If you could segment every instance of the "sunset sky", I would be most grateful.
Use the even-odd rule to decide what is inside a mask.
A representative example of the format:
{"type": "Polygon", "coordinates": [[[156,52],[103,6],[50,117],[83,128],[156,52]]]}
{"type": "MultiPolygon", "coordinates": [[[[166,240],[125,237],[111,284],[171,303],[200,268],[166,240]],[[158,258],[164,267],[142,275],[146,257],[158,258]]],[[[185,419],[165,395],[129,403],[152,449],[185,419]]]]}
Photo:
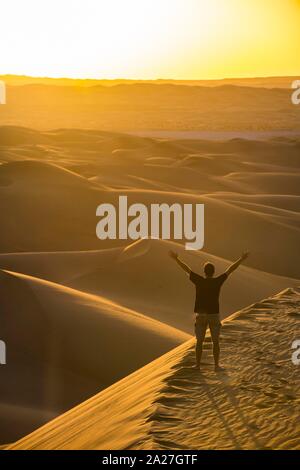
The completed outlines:
{"type": "Polygon", "coordinates": [[[1,50],[0,73],[20,74],[36,76],[98,78],[125,78],[148,79],[156,78],[199,79],[285,75],[300,75],[300,0],[10,0],[1,4],[1,19],[0,38],[1,50]]]}

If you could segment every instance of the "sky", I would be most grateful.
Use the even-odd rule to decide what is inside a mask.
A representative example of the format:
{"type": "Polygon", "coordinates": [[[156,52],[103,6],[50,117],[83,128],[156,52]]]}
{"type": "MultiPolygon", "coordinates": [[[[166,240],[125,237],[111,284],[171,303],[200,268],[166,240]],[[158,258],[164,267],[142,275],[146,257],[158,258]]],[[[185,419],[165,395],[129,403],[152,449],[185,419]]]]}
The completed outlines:
{"type": "Polygon", "coordinates": [[[1,4],[0,51],[0,74],[13,74],[37,76],[87,78],[122,78],[145,79],[167,78],[180,79],[215,79],[237,77],[300,75],[300,0],[10,0],[1,4]]]}

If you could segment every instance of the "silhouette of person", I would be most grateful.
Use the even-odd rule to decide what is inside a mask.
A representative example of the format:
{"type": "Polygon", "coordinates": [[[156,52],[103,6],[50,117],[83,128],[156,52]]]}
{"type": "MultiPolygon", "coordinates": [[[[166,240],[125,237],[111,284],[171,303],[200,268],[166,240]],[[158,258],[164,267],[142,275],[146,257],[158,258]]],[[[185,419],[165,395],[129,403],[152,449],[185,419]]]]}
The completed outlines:
{"type": "Polygon", "coordinates": [[[196,295],[194,311],[196,315],[195,323],[196,347],[196,368],[200,368],[203,345],[207,328],[209,325],[213,346],[213,353],[216,371],[222,370],[219,365],[220,349],[219,341],[221,326],[219,311],[219,295],[222,286],[230,274],[234,272],[245,259],[249,256],[248,252],[243,253],[241,257],[235,262],[221,275],[214,277],[215,267],[213,264],[208,262],[204,264],[204,277],[192,271],[190,267],[180,260],[176,252],[170,250],[169,254],[188,275],[190,279],[195,286],[196,290],[196,295]]]}

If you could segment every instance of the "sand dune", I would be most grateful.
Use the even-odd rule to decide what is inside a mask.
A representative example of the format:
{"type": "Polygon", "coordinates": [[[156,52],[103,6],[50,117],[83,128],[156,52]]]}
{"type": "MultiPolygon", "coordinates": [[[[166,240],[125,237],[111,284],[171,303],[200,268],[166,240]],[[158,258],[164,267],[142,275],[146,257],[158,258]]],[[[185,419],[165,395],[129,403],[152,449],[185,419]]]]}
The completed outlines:
{"type": "MultiPolygon", "coordinates": [[[[0,233],[0,248],[2,252],[60,251],[102,249],[112,247],[119,243],[113,240],[99,241],[95,235],[96,219],[96,207],[103,202],[113,203],[117,207],[119,195],[128,195],[129,204],[137,201],[148,206],[153,203],[205,203],[205,250],[219,257],[233,259],[247,246],[252,253],[250,262],[252,267],[277,274],[296,278],[300,277],[299,266],[294,263],[295,252],[298,248],[299,229],[293,220],[290,224],[285,212],[277,211],[276,216],[242,207],[229,200],[199,194],[196,190],[192,193],[180,189],[172,190],[168,188],[151,190],[137,189],[134,186],[125,190],[109,189],[94,184],[88,179],[69,170],[52,164],[33,161],[18,161],[0,165],[0,180],[2,184],[0,188],[0,209],[2,216],[2,229],[0,233]],[[279,252],[275,258],[269,255],[278,251],[276,247],[285,244],[285,250],[279,252]]],[[[188,186],[189,177],[177,167],[177,176],[166,167],[164,174],[174,184],[178,186],[176,179],[182,177],[184,186],[188,186]]],[[[213,176],[210,180],[205,174],[202,178],[208,188],[212,181],[225,181],[227,177],[213,176]]],[[[232,182],[236,193],[244,187],[244,183],[232,182]]],[[[229,185],[232,193],[231,179],[229,185]]]]}
{"type": "Polygon", "coordinates": [[[219,192],[220,193],[209,194],[209,197],[212,197],[228,201],[232,201],[236,204],[244,203],[255,204],[259,204],[265,207],[267,206],[271,208],[281,208],[285,210],[292,211],[299,214],[300,208],[300,196],[294,195],[286,195],[252,194],[237,194],[233,193],[219,192]]]}
{"type": "Polygon", "coordinates": [[[166,203],[170,205],[174,203],[205,203],[205,236],[204,251],[226,259],[233,259],[247,247],[253,253],[249,262],[251,267],[276,274],[296,278],[300,277],[299,267],[294,261],[298,247],[299,233],[299,228],[293,223],[289,225],[287,221],[283,222],[274,217],[240,207],[232,202],[212,197],[192,195],[178,192],[146,191],[132,190],[128,192],[128,204],[138,201],[148,206],[152,203],[166,203]],[[284,244],[284,252],[277,248],[284,244]],[[269,255],[276,252],[276,257],[269,255]]]}
{"type": "Polygon", "coordinates": [[[266,205],[259,203],[258,204],[254,198],[251,202],[236,200],[234,201],[235,205],[240,207],[262,215],[269,216],[270,220],[275,220],[279,223],[290,225],[297,227],[299,227],[300,218],[299,216],[299,212],[291,210],[279,208],[270,205],[266,205]]]}
{"type": "MultiPolygon", "coordinates": [[[[197,272],[201,273],[204,262],[210,260],[215,264],[218,272],[223,272],[229,265],[228,261],[209,255],[204,252],[189,254],[177,245],[172,243],[152,240],[145,240],[129,246],[120,257],[116,264],[110,263],[78,278],[73,278],[70,284],[78,288],[95,292],[103,292],[104,295],[175,327],[179,328],[189,333],[193,333],[193,318],[194,288],[185,275],[168,257],[168,252],[171,248],[181,253],[181,257],[197,272]],[[118,293],[108,280],[113,278],[119,283],[118,293]],[[99,285],[100,279],[103,279],[100,289],[99,285]]],[[[245,305],[257,301],[264,296],[270,295],[286,287],[290,284],[297,285],[298,281],[265,273],[243,266],[237,276],[232,276],[224,287],[221,298],[222,304],[222,316],[225,317],[245,305]]]]}
{"type": "Polygon", "coordinates": [[[10,253],[0,254],[0,262],[2,269],[18,272],[42,279],[64,284],[70,283],[73,278],[85,275],[98,269],[102,266],[104,267],[110,264],[115,264],[124,248],[120,247],[107,249],[84,251],[39,252],[19,253],[10,253]]]}
{"type": "MultiPolygon", "coordinates": [[[[282,105],[288,90],[261,90],[219,87],[215,103],[209,103],[216,90],[206,91],[200,107],[199,101],[205,90],[196,87],[140,85],[130,88],[132,114],[126,110],[126,122],[134,124],[138,114],[134,106],[147,106],[139,126],[155,129],[168,122],[168,111],[152,116],[153,100],[167,91],[169,97],[160,104],[167,107],[169,98],[177,97],[183,106],[188,106],[192,95],[197,96],[184,119],[181,112],[168,125],[173,131],[172,139],[163,133],[156,137],[86,129],[56,128],[81,116],[85,126],[109,124],[109,107],[120,102],[128,86],[88,90],[89,107],[106,102],[102,112],[86,119],[79,106],[70,118],[64,104],[53,112],[43,104],[53,96],[81,100],[82,95],[66,84],[65,88],[58,87],[45,97],[45,86],[34,85],[26,97],[19,88],[20,98],[30,101],[30,113],[22,123],[9,104],[5,108],[10,123],[31,125],[34,120],[48,124],[44,131],[15,126],[0,127],[0,204],[1,220],[0,243],[0,303],[1,339],[8,339],[8,364],[1,370],[4,379],[0,394],[1,442],[15,440],[185,341],[193,331],[193,287],[184,274],[167,255],[169,248],[177,250],[194,271],[201,272],[203,261],[212,260],[220,273],[247,248],[252,256],[224,285],[221,302],[223,317],[287,287],[297,287],[300,274],[298,261],[300,196],[299,192],[300,138],[292,134],[261,140],[261,133],[248,137],[249,120],[258,124],[252,133],[261,129],[252,112],[238,109],[241,99],[252,105],[254,100],[260,99],[260,119],[274,131],[280,122],[274,123],[274,109],[279,109],[285,121],[282,105]],[[128,195],[128,203],[205,204],[205,243],[203,251],[190,253],[173,241],[144,240],[134,243],[130,240],[98,240],[96,236],[96,207],[103,202],[117,205],[120,195],[128,195]],[[173,129],[190,132],[190,116],[198,127],[205,115],[205,128],[217,134],[208,139],[177,133],[173,129]],[[220,102],[224,104],[225,113],[215,114],[220,102]],[[238,138],[225,138],[237,132],[238,138]],[[236,127],[236,111],[240,122],[236,127]],[[32,92],[36,99],[32,107],[32,92]]],[[[272,365],[268,349],[276,358],[295,330],[296,316],[281,316],[281,308],[293,314],[299,295],[291,291],[281,297],[253,307],[225,328],[227,378],[216,377],[209,372],[206,378],[192,377],[186,366],[191,363],[193,343],[186,344],[133,376],[128,377],[99,396],[119,415],[108,417],[101,403],[93,402],[104,420],[101,437],[93,429],[100,418],[80,420],[79,447],[140,447],[183,448],[214,447],[235,448],[296,447],[298,443],[292,428],[288,430],[291,440],[275,438],[274,423],[284,422],[287,398],[292,405],[289,426],[293,426],[297,401],[284,384],[279,388],[279,378],[293,382],[293,372],[282,370],[279,362],[272,365]],[[276,325],[272,334],[269,318],[273,318],[276,325]],[[93,432],[93,443],[90,433],[84,434],[86,426],[93,432]],[[122,427],[122,436],[115,432],[117,425],[122,427]],[[168,416],[172,406],[176,418],[168,416]],[[211,404],[219,406],[215,415],[211,404]],[[203,408],[204,421],[198,417],[203,408]],[[270,376],[277,387],[273,391],[270,376]]],[[[114,119],[122,129],[124,115],[114,111],[114,119]]],[[[57,447],[68,445],[55,440],[57,447]]],[[[291,128],[295,128],[289,109],[291,128]]],[[[77,438],[70,436],[70,446],[77,438]]]]}
{"type": "Polygon", "coordinates": [[[224,372],[215,374],[211,366],[212,359],[208,336],[201,373],[190,368],[194,361],[193,341],[189,341],[117,383],[12,445],[9,449],[184,449],[296,449],[300,447],[299,430],[299,396],[300,386],[297,367],[291,363],[291,344],[298,332],[300,297],[299,290],[287,289],[280,294],[253,305],[236,314],[224,324],[222,336],[224,372]]]}
{"type": "Polygon", "coordinates": [[[266,173],[257,173],[254,172],[250,173],[237,173],[229,174],[226,178],[234,182],[239,182],[244,185],[245,191],[254,192],[261,194],[275,194],[300,195],[300,172],[296,173],[284,173],[280,172],[274,173],[270,172],[266,173]]]}
{"type": "Polygon", "coordinates": [[[0,206],[3,228],[0,235],[1,250],[5,252],[16,251],[34,251],[45,248],[51,250],[59,247],[68,249],[78,248],[84,244],[91,245],[95,240],[95,209],[102,199],[101,190],[81,176],[70,171],[51,164],[34,161],[19,161],[0,165],[0,206]]]}
{"type": "Polygon", "coordinates": [[[1,338],[7,343],[8,362],[1,372],[2,382],[0,397],[1,407],[1,417],[0,437],[7,440],[16,439],[49,419],[49,415],[56,415],[111,384],[186,340],[189,336],[182,332],[103,298],[82,293],[63,286],[20,274],[5,271],[1,271],[0,287],[1,301],[1,338]]]}
{"type": "MultiPolygon", "coordinates": [[[[183,259],[197,272],[201,273],[204,262],[210,259],[216,266],[218,272],[223,272],[228,267],[230,262],[203,252],[188,254],[181,246],[171,242],[155,240],[141,240],[125,247],[99,251],[59,253],[36,253],[0,255],[0,262],[3,268],[20,272],[68,285],[77,289],[99,295],[140,312],[155,319],[166,323],[189,333],[193,333],[193,314],[194,288],[185,275],[168,256],[168,251],[172,249],[180,252],[183,259]]],[[[225,317],[243,306],[275,293],[290,285],[297,285],[299,281],[288,278],[277,276],[247,267],[241,267],[238,274],[232,276],[224,286],[222,294],[222,316],[225,317]]]]}
{"type": "Polygon", "coordinates": [[[243,87],[239,81],[229,84],[225,81],[219,86],[199,86],[195,84],[159,82],[137,83],[121,83],[116,86],[104,86],[100,84],[93,86],[81,86],[66,84],[63,80],[58,86],[51,82],[46,84],[44,79],[44,84],[37,82],[25,85],[7,87],[10,98],[7,102],[5,112],[1,114],[1,124],[20,125],[27,125],[28,127],[48,129],[60,127],[87,128],[123,131],[152,130],[212,130],[224,131],[241,130],[245,131],[288,130],[299,130],[299,118],[296,106],[291,106],[291,87],[266,89],[262,83],[254,88],[248,83],[243,87]],[[26,113],[20,113],[20,109],[26,109],[26,113]]]}

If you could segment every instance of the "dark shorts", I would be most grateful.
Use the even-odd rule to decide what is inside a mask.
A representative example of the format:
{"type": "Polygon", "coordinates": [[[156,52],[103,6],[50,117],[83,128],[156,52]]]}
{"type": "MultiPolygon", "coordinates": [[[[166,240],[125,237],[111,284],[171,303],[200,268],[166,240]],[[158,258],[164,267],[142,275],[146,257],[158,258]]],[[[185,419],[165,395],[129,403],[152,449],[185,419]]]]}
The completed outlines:
{"type": "Polygon", "coordinates": [[[196,314],[195,327],[195,334],[197,338],[203,340],[205,336],[208,326],[209,326],[211,334],[212,339],[218,339],[220,334],[221,327],[221,323],[219,314],[208,314],[202,313],[200,314],[196,314]]]}

